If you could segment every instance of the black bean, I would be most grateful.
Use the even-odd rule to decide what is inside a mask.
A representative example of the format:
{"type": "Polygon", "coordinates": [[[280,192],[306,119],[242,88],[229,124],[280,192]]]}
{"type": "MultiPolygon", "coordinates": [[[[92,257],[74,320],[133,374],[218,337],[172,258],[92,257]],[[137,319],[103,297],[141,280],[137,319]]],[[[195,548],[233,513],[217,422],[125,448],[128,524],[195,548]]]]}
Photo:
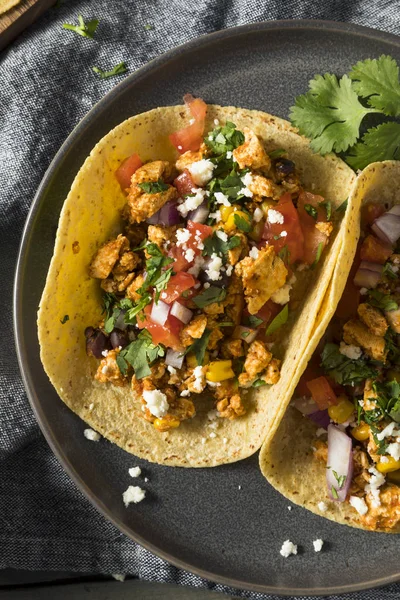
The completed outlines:
{"type": "Polygon", "coordinates": [[[123,348],[127,346],[129,343],[129,337],[126,331],[123,331],[119,329],[114,329],[111,334],[110,336],[110,340],[111,344],[114,349],[119,347],[123,348]]]}
{"type": "Polygon", "coordinates": [[[93,356],[100,359],[103,351],[110,348],[109,338],[99,329],[94,329],[93,327],[89,327],[85,329],[86,343],[86,352],[88,356],[93,356]]]}
{"type": "Polygon", "coordinates": [[[291,160],[284,158],[279,158],[275,163],[275,168],[277,172],[278,173],[283,176],[287,176],[293,174],[295,170],[295,164],[291,160]]]}

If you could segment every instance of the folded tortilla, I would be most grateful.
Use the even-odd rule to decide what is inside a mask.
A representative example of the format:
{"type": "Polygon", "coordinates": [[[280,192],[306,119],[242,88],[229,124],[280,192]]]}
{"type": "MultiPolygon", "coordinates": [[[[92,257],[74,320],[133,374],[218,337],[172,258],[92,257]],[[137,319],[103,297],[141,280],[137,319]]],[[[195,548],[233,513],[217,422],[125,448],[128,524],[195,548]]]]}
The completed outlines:
{"type": "MultiPolygon", "coordinates": [[[[296,273],[298,281],[293,289],[293,298],[298,298],[299,306],[281,330],[273,354],[283,360],[280,381],[275,385],[250,390],[246,395],[247,415],[232,421],[220,418],[211,421],[207,414],[214,406],[206,394],[196,398],[197,416],[182,423],[179,428],[161,434],[140,416],[142,404],[139,397],[134,397],[129,387],[121,388],[99,384],[93,377],[99,362],[86,356],[84,331],[87,326],[98,323],[101,318],[101,292],[99,282],[89,277],[88,267],[98,247],[123,229],[119,211],[126,201],[114,174],[121,162],[135,151],[144,160],[176,160],[176,151],[169,142],[168,135],[188,124],[190,117],[184,105],[156,109],[133,117],[120,124],[97,144],[77,175],[61,212],[54,251],[38,315],[38,331],[43,365],[60,398],[87,423],[105,437],[129,452],[153,462],[175,466],[199,467],[214,466],[243,459],[258,450],[265,439],[272,437],[286,409],[288,395],[309,342],[322,301],[339,260],[344,270],[350,269],[341,250],[345,232],[356,225],[355,215],[359,212],[350,200],[345,214],[336,212],[338,220],[328,246],[315,269],[296,273]],[[70,316],[62,325],[64,315],[70,316]]],[[[234,122],[239,130],[249,126],[263,141],[267,151],[284,148],[295,163],[304,188],[332,202],[332,212],[349,196],[355,177],[351,169],[335,155],[321,156],[310,151],[308,140],[297,133],[288,122],[259,111],[208,105],[206,132],[213,128],[214,119],[234,122]]]]}
{"type": "MultiPolygon", "coordinates": [[[[326,468],[322,461],[315,460],[312,447],[315,442],[317,425],[305,417],[294,407],[290,405],[273,438],[269,437],[265,442],[260,453],[260,469],[271,485],[292,502],[333,521],[368,530],[360,521],[360,516],[348,502],[341,503],[332,501],[328,495],[326,483],[326,468]],[[322,500],[328,507],[324,513],[317,506],[322,500]]],[[[375,204],[382,203],[387,209],[396,204],[400,204],[400,161],[386,161],[369,165],[356,180],[352,195],[353,208],[360,214],[360,206],[371,202],[375,204]]],[[[349,268],[341,270],[336,269],[320,311],[304,357],[298,364],[298,371],[294,380],[298,382],[334,314],[346,284],[349,268]]],[[[345,233],[342,254],[346,256],[347,264],[352,264],[359,235],[359,215],[353,227],[345,233]]],[[[389,531],[391,533],[400,533],[400,526],[389,531]]],[[[291,386],[289,397],[293,394],[296,386],[291,386]]],[[[373,531],[387,531],[378,528],[373,531]]]]}

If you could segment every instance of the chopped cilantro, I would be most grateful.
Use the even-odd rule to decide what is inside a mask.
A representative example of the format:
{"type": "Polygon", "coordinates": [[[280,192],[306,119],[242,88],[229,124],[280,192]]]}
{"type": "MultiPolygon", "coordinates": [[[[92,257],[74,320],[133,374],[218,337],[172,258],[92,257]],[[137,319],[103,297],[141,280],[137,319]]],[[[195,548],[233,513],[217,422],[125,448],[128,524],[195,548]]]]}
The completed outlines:
{"type": "Polygon", "coordinates": [[[338,493],[335,487],[332,484],[331,488],[332,496],[336,499],[338,499],[338,493]]]}
{"type": "Polygon", "coordinates": [[[332,472],[338,484],[340,490],[343,486],[348,476],[342,475],[340,477],[336,471],[332,469],[332,472]]]}
{"type": "Polygon", "coordinates": [[[157,304],[161,293],[167,286],[171,276],[173,273],[173,268],[170,268],[165,271],[162,272],[158,278],[154,281],[153,285],[155,289],[155,301],[157,304]]]}
{"type": "Polygon", "coordinates": [[[269,157],[273,160],[281,157],[287,153],[285,149],[276,149],[270,152],[269,153],[269,157]]]}
{"type": "Polygon", "coordinates": [[[389,328],[384,335],[386,344],[385,345],[388,352],[388,357],[389,361],[398,365],[400,364],[400,347],[398,335],[393,330],[389,328]]]}
{"type": "Polygon", "coordinates": [[[214,231],[213,234],[204,240],[204,249],[202,253],[205,256],[212,256],[212,254],[216,254],[222,258],[223,258],[225,263],[227,261],[227,257],[228,251],[240,245],[241,241],[238,236],[234,236],[229,239],[225,242],[218,236],[216,231],[214,231]]]}
{"type": "Polygon", "coordinates": [[[287,244],[285,244],[282,249],[278,252],[278,255],[285,264],[288,264],[290,259],[290,252],[288,248],[287,244]]]}
{"type": "Polygon", "coordinates": [[[146,24],[145,26],[144,24],[144,29],[147,31],[153,30],[154,28],[154,26],[150,24],[146,24]]]}
{"type": "Polygon", "coordinates": [[[247,233],[251,231],[251,223],[243,217],[237,214],[234,214],[234,223],[238,229],[242,231],[247,233]]]}
{"type": "Polygon", "coordinates": [[[314,219],[316,220],[318,216],[318,212],[316,208],[310,204],[305,204],[304,207],[305,211],[314,219]]]}
{"type": "Polygon", "coordinates": [[[226,321],[228,322],[221,322],[217,323],[217,326],[220,327],[230,327],[235,325],[234,322],[230,321],[226,321]]]}
{"type": "MultiPolygon", "coordinates": [[[[127,312],[125,316],[125,322],[131,324],[136,322],[136,318],[143,310],[147,305],[151,303],[152,297],[150,293],[144,293],[139,301],[131,308],[127,312]]],[[[143,320],[143,316],[141,319],[139,315],[140,320],[143,320]]]]}
{"type": "Polygon", "coordinates": [[[248,322],[250,326],[256,328],[263,323],[263,320],[260,318],[254,315],[250,315],[248,318],[248,322]]]}
{"type": "Polygon", "coordinates": [[[321,365],[325,372],[339,384],[344,385],[356,385],[363,382],[366,378],[372,378],[376,377],[378,373],[376,369],[373,365],[369,365],[364,359],[352,360],[340,353],[338,344],[331,343],[327,343],[324,348],[321,355],[321,365]]]}
{"type": "Polygon", "coordinates": [[[382,274],[388,278],[388,279],[395,280],[399,277],[398,276],[393,270],[392,265],[390,262],[386,262],[384,265],[382,274]]]}
{"type": "Polygon", "coordinates": [[[189,353],[193,353],[196,357],[197,365],[203,365],[206,350],[210,336],[211,336],[212,330],[206,328],[203,333],[201,338],[195,340],[195,342],[186,349],[185,354],[189,353]]]}
{"type": "Polygon", "coordinates": [[[98,67],[94,66],[93,65],[92,70],[102,78],[102,79],[107,78],[125,73],[127,70],[127,68],[124,62],[121,62],[113,67],[111,70],[105,71],[98,67]]]}
{"type": "Polygon", "coordinates": [[[168,190],[169,186],[162,181],[163,180],[159,178],[157,182],[147,182],[139,183],[138,186],[146,193],[148,193],[153,194],[162,192],[168,190]]]}
{"type": "Polygon", "coordinates": [[[400,422],[400,383],[395,380],[390,381],[380,382],[375,382],[373,388],[377,395],[377,401],[381,410],[385,412],[390,418],[397,422],[400,422]]]}
{"type": "Polygon", "coordinates": [[[98,26],[99,22],[97,19],[93,19],[86,23],[84,21],[82,15],[79,15],[78,18],[79,25],[76,26],[69,24],[64,23],[62,28],[73,31],[82,36],[93,40],[93,36],[98,26]]]}
{"type": "Polygon", "coordinates": [[[257,379],[252,383],[252,387],[255,388],[261,387],[267,385],[267,383],[262,379],[257,379]]]}
{"type": "Polygon", "coordinates": [[[69,315],[67,314],[65,315],[64,316],[61,320],[60,319],[61,324],[65,324],[68,320],[69,322],[69,315]]]}
{"type": "Polygon", "coordinates": [[[210,286],[209,288],[204,290],[200,294],[193,298],[193,302],[195,303],[198,308],[203,308],[215,302],[222,302],[225,298],[227,293],[225,289],[214,286],[210,286]]]}
{"type": "Polygon", "coordinates": [[[385,293],[373,289],[368,291],[368,296],[367,300],[369,304],[375,307],[380,309],[385,312],[397,310],[398,309],[398,305],[393,298],[393,297],[388,294],[383,294],[385,293]]]}
{"type": "Polygon", "coordinates": [[[347,208],[348,204],[348,198],[342,202],[336,209],[336,212],[345,212],[347,208]]]}
{"type": "Polygon", "coordinates": [[[129,363],[133,368],[137,379],[141,379],[151,374],[150,366],[158,357],[162,357],[166,354],[164,348],[160,345],[156,345],[152,342],[151,335],[144,329],[138,336],[136,340],[132,342],[117,355],[116,360],[118,366],[122,374],[126,375],[129,363]]]}
{"type": "Polygon", "coordinates": [[[321,241],[318,245],[318,246],[315,259],[311,266],[311,269],[314,269],[317,265],[321,257],[324,246],[324,243],[322,242],[321,241]]]}
{"type": "Polygon", "coordinates": [[[146,252],[151,256],[146,261],[146,269],[147,275],[145,280],[141,287],[136,291],[142,296],[150,287],[155,286],[161,276],[162,283],[166,283],[163,277],[162,269],[174,262],[172,258],[166,257],[162,252],[157,244],[153,243],[146,244],[146,252]]]}
{"type": "Polygon", "coordinates": [[[319,207],[320,206],[326,209],[326,217],[327,221],[330,221],[332,213],[332,206],[330,201],[326,201],[319,203],[319,207]]]}
{"type": "Polygon", "coordinates": [[[227,121],[225,125],[217,127],[205,137],[205,142],[208,148],[216,155],[226,154],[227,151],[232,151],[245,142],[244,133],[236,129],[236,125],[234,123],[227,121]]]}
{"type": "Polygon", "coordinates": [[[266,335],[270,335],[273,333],[287,322],[289,313],[288,303],[284,307],[272,321],[269,325],[266,330],[266,335]]]}

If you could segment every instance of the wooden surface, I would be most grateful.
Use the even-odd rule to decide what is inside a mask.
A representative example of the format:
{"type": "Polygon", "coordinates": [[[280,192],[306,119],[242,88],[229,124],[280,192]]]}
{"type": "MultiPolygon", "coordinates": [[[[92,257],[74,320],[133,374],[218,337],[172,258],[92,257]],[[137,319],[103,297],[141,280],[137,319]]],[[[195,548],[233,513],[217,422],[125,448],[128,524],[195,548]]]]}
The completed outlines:
{"type": "Polygon", "coordinates": [[[22,0],[20,3],[5,13],[0,15],[0,51],[2,50],[24,30],[36,20],[41,14],[56,2],[56,0],[22,0]]]}

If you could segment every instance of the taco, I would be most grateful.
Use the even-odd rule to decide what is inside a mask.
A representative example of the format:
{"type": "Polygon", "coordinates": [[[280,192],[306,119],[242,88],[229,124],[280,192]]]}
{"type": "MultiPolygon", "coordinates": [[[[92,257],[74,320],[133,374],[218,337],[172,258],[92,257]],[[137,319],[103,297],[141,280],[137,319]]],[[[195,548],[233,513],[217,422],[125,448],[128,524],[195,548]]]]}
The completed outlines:
{"type": "MultiPolygon", "coordinates": [[[[334,521],[369,530],[394,533],[400,533],[400,246],[400,163],[395,161],[370,164],[357,179],[354,194],[362,197],[361,220],[361,237],[347,283],[345,271],[333,279],[316,324],[307,353],[308,365],[295,390],[291,404],[274,437],[265,444],[260,454],[260,464],[263,474],[274,487],[293,502],[334,521]],[[342,296],[332,320],[333,307],[342,296]]],[[[353,238],[355,234],[345,239],[345,246],[353,238]]]]}
{"type": "Polygon", "coordinates": [[[344,209],[355,175],[338,157],[313,155],[307,142],[285,121],[261,112],[228,107],[208,106],[201,100],[186,96],[186,106],[160,108],[135,116],[120,124],[97,144],[77,175],[61,213],[54,253],[40,305],[38,325],[42,364],[62,400],[90,426],[131,453],[162,464],[188,466],[212,466],[241,459],[255,452],[278,425],[297,363],[307,345],[319,309],[341,251],[344,232],[357,212],[351,203],[344,209]]]}

